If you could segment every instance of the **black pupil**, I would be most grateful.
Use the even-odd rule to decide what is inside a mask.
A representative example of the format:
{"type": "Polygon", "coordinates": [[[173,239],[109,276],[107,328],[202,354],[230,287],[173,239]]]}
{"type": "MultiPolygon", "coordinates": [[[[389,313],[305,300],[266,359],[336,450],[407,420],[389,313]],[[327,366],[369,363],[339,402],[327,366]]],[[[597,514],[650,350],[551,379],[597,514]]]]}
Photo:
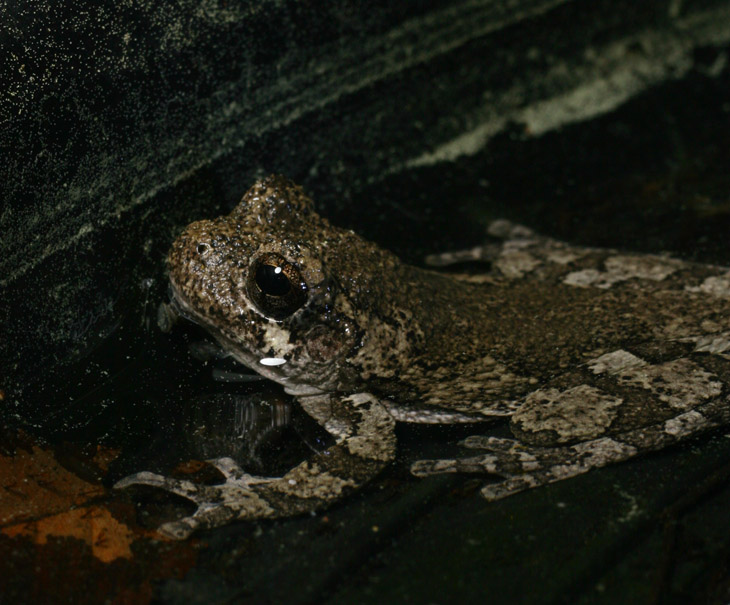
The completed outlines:
{"type": "Polygon", "coordinates": [[[281,267],[267,264],[262,264],[257,268],[255,278],[257,284],[263,293],[272,296],[284,296],[290,291],[291,287],[290,281],[283,271],[281,267]]]}

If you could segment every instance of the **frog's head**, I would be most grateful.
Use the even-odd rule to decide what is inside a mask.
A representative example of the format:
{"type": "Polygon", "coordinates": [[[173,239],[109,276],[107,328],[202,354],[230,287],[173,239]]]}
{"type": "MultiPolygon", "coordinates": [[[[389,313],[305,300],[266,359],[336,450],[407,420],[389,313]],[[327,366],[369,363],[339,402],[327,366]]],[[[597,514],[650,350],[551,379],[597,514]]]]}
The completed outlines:
{"type": "Polygon", "coordinates": [[[350,389],[356,376],[345,359],[360,347],[362,335],[358,301],[368,297],[365,292],[372,280],[362,267],[372,267],[373,262],[382,264],[390,255],[348,231],[335,228],[315,213],[311,201],[298,186],[281,176],[271,176],[255,184],[229,216],[190,224],[174,243],[168,258],[174,306],[185,316],[202,325],[238,360],[259,373],[284,385],[288,393],[303,395],[350,389]]]}

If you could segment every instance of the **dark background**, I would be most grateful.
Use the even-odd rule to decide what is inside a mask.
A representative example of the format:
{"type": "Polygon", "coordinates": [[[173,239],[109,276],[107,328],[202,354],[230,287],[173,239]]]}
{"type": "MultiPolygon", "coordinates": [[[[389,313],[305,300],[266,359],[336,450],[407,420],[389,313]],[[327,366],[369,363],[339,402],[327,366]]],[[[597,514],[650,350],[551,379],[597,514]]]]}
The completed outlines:
{"type": "MultiPolygon", "coordinates": [[[[138,469],[172,442],[184,439],[175,393],[192,388],[197,367],[184,347],[155,329],[155,309],[166,294],[164,256],[175,234],[189,221],[230,210],[256,177],[279,171],[304,185],[322,213],[418,264],[426,253],[477,245],[489,219],[504,216],[570,242],[676,254],[701,261],[728,264],[730,160],[729,2],[520,0],[484,2],[283,2],[73,3],[39,2],[0,6],[0,377],[4,421],[56,446],[62,442],[112,442],[140,454],[121,463],[117,473],[138,469]]],[[[730,449],[723,435],[486,507],[467,478],[415,481],[408,476],[409,461],[424,456],[424,448],[458,440],[461,432],[401,428],[401,457],[390,475],[326,517],[236,526],[212,533],[185,579],[156,582],[152,592],[165,602],[384,602],[550,602],[714,602],[728,600],[727,491],[722,470],[730,449]]],[[[36,579],[13,543],[5,575],[17,572],[12,596],[36,579]]],[[[50,579],[67,573],[61,558],[41,552],[50,579]]],[[[98,570],[67,584],[75,598],[98,570]]]]}

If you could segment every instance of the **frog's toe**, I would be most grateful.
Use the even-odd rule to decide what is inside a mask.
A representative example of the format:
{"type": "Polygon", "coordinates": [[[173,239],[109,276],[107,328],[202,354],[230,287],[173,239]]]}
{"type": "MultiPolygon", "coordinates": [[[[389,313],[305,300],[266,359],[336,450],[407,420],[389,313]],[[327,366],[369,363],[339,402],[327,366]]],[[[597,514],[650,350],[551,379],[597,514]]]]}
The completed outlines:
{"type": "Polygon", "coordinates": [[[437,474],[452,473],[463,473],[500,474],[497,456],[490,454],[468,458],[452,459],[421,460],[414,462],[411,466],[411,473],[416,476],[423,477],[437,474]]]}
{"type": "Polygon", "coordinates": [[[479,435],[473,435],[466,438],[458,444],[462,446],[471,449],[478,449],[488,451],[507,451],[513,449],[518,443],[513,439],[479,435]]]}
{"type": "Polygon", "coordinates": [[[511,477],[501,481],[485,485],[480,491],[481,495],[488,501],[495,501],[532,488],[541,484],[541,482],[531,475],[523,475],[521,476],[511,477]]]}
{"type": "Polygon", "coordinates": [[[277,480],[277,477],[266,477],[251,475],[247,473],[230,457],[224,457],[220,458],[207,460],[208,464],[214,466],[225,478],[227,483],[237,483],[243,486],[248,486],[263,483],[268,483],[277,480]]]}
{"type": "Polygon", "coordinates": [[[421,460],[414,462],[411,466],[410,470],[413,475],[419,477],[423,477],[437,474],[458,472],[456,469],[457,460],[451,459],[440,459],[438,460],[421,460]]]}
{"type": "Polygon", "coordinates": [[[576,458],[576,453],[570,448],[556,448],[526,445],[514,439],[480,436],[471,436],[459,443],[466,448],[482,450],[489,452],[483,458],[494,467],[493,473],[505,476],[523,474],[549,468],[562,462],[566,463],[576,458]]]}
{"type": "Polygon", "coordinates": [[[158,528],[158,532],[171,539],[180,540],[186,539],[194,532],[203,529],[209,529],[221,526],[229,522],[238,516],[238,512],[233,508],[221,503],[207,503],[199,508],[193,515],[174,521],[163,524],[158,528]]]}
{"type": "Polygon", "coordinates": [[[218,470],[223,475],[227,482],[230,481],[240,481],[246,478],[252,477],[245,472],[236,461],[229,457],[220,457],[222,458],[209,459],[205,461],[218,470]]]}
{"type": "Polygon", "coordinates": [[[144,471],[123,478],[114,485],[114,489],[122,489],[137,485],[142,485],[155,487],[174,494],[181,496],[198,504],[209,501],[213,498],[213,487],[194,483],[190,481],[177,479],[149,472],[144,471]]]}
{"type": "Polygon", "coordinates": [[[194,532],[197,527],[197,524],[190,522],[194,519],[191,516],[180,520],[166,523],[159,526],[157,531],[165,537],[175,540],[182,540],[186,539],[194,532]]]}
{"type": "Polygon", "coordinates": [[[142,471],[125,477],[115,483],[113,487],[115,489],[123,489],[135,485],[145,485],[164,488],[168,478],[158,474],[146,471],[142,471]]]}
{"type": "Polygon", "coordinates": [[[428,255],[425,259],[426,264],[431,266],[442,267],[459,263],[463,263],[483,261],[497,256],[498,250],[497,246],[478,246],[467,250],[458,250],[428,255]]]}

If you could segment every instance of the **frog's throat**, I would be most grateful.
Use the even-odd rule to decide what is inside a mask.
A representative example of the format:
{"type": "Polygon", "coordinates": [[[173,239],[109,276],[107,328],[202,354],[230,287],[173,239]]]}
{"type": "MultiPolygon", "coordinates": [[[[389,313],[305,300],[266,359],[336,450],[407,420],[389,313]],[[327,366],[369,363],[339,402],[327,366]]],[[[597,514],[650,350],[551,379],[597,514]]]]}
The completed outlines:
{"type": "Polygon", "coordinates": [[[307,384],[299,382],[285,372],[287,363],[280,363],[273,365],[266,363],[270,358],[264,358],[240,347],[240,344],[232,340],[216,327],[206,321],[205,317],[195,311],[178,291],[174,284],[170,283],[169,293],[170,297],[170,306],[177,315],[202,327],[217,340],[220,344],[235,360],[264,377],[283,386],[285,391],[292,396],[303,396],[322,395],[328,391],[307,384]]]}

